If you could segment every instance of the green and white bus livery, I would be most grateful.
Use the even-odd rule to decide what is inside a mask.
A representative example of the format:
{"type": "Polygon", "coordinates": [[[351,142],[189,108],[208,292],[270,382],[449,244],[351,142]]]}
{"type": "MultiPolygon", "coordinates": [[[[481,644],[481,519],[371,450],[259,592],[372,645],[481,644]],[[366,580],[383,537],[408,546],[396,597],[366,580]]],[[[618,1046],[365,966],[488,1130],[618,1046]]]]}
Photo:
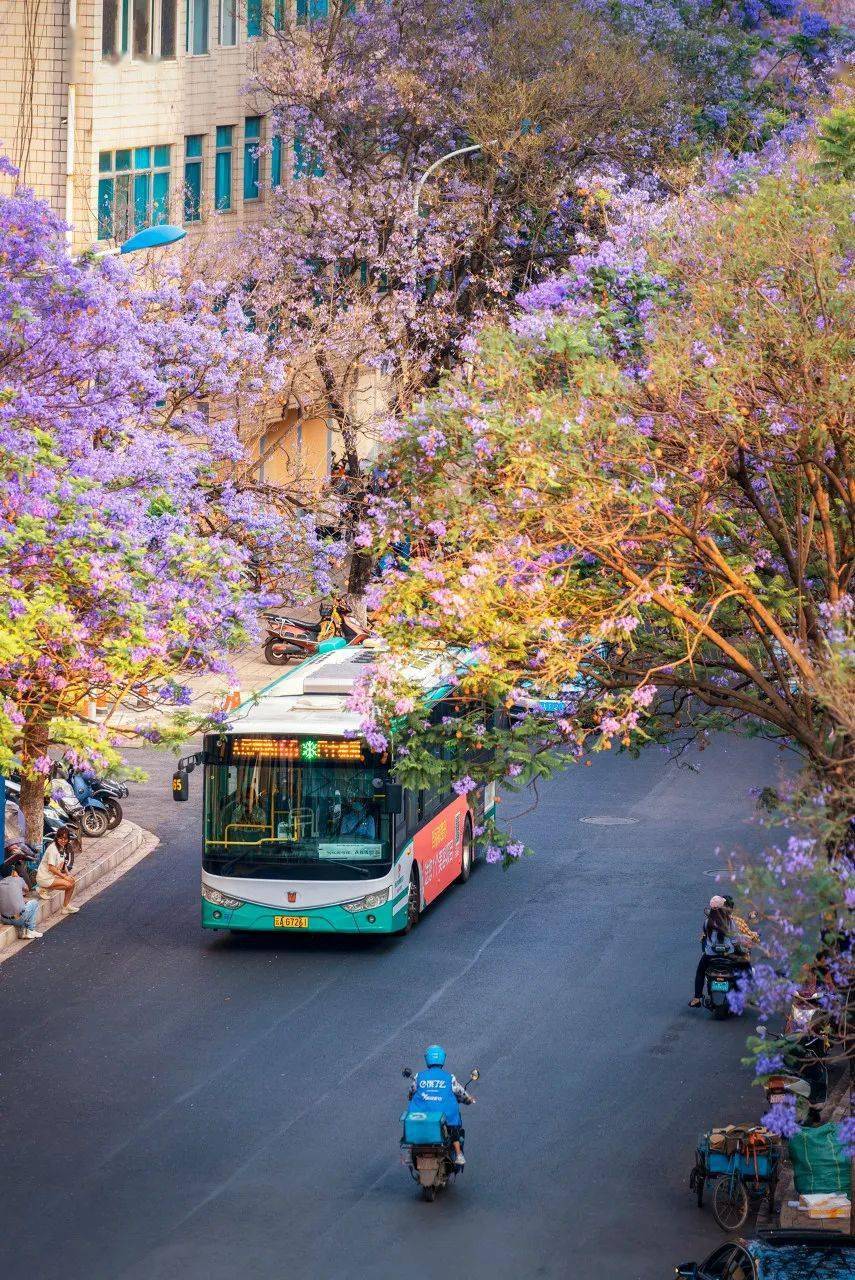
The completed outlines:
{"type": "MultiPolygon", "coordinates": [[[[369,933],[405,932],[416,923],[422,911],[454,881],[467,881],[476,853],[474,829],[494,808],[494,787],[479,787],[462,797],[451,791],[406,791],[392,780],[390,753],[373,753],[359,734],[359,716],[347,706],[355,682],[373,658],[369,648],[347,647],[314,656],[267,687],[257,702],[238,711],[227,729],[206,736],[204,744],[204,846],[202,876],[202,925],[211,929],[369,933]]],[[[418,672],[431,715],[453,714],[437,665],[418,672]]],[[[186,798],[186,779],[175,784],[176,799],[186,798]]]]}

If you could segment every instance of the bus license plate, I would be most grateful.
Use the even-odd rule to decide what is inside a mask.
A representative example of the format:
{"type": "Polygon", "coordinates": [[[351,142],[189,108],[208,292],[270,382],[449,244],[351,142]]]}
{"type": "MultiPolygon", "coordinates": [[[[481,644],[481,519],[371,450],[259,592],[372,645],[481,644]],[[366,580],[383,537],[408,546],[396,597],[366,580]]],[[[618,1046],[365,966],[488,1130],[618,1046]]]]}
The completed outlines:
{"type": "Polygon", "coordinates": [[[712,981],[710,985],[713,991],[728,991],[730,984],[726,981],[712,981]]]}
{"type": "Polygon", "coordinates": [[[274,926],[277,928],[308,928],[310,919],[306,916],[286,915],[278,915],[274,917],[274,926]]]}

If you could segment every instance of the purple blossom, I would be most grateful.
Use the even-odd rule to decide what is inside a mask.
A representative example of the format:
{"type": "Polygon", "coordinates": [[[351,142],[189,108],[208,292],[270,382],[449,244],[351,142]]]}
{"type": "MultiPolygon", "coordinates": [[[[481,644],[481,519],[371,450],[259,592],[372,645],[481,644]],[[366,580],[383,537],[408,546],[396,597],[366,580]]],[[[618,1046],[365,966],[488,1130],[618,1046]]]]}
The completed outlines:
{"type": "Polygon", "coordinates": [[[802,9],[800,16],[800,26],[802,35],[809,39],[818,39],[828,34],[830,30],[830,25],[827,19],[820,13],[807,9],[802,9]]]}
{"type": "Polygon", "coordinates": [[[470,776],[467,775],[452,782],[452,788],[458,796],[464,796],[476,788],[477,784],[470,776]]]}
{"type": "Polygon", "coordinates": [[[794,1137],[799,1131],[799,1127],[796,1117],[796,1102],[794,1097],[788,1097],[783,1100],[775,1102],[761,1118],[761,1124],[768,1130],[785,1138],[794,1137]]]}

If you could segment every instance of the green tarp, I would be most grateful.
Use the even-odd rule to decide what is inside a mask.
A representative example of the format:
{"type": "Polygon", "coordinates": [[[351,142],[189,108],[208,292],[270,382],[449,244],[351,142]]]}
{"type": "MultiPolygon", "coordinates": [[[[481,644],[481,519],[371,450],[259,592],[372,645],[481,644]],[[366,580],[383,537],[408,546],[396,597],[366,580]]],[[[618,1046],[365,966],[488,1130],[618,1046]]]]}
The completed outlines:
{"type": "Polygon", "coordinates": [[[823,1193],[837,1193],[850,1194],[850,1161],[843,1151],[837,1137],[837,1126],[834,1122],[818,1126],[804,1128],[788,1142],[789,1155],[793,1166],[796,1191],[800,1194],[823,1193]]]}

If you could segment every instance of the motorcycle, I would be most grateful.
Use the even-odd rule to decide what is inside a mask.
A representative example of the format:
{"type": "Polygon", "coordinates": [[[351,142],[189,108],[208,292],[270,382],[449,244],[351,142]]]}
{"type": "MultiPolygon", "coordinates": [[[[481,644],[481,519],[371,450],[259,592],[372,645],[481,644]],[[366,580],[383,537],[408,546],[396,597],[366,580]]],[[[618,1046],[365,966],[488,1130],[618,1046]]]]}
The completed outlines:
{"type": "Polygon", "coordinates": [[[63,773],[59,764],[52,769],[51,794],[52,803],[66,814],[67,820],[75,825],[81,833],[91,838],[98,838],[104,835],[109,828],[109,819],[103,803],[90,794],[87,786],[82,796],[63,773]]]}
{"type": "Polygon", "coordinates": [[[107,817],[107,830],[114,830],[123,819],[123,811],[119,800],[127,797],[129,793],[127,786],[109,779],[99,779],[93,773],[69,768],[67,778],[84,808],[103,808],[107,817]]]}
{"type": "Polygon", "coordinates": [[[741,949],[729,951],[722,947],[715,947],[714,955],[709,958],[705,976],[705,994],[703,998],[703,1006],[711,1011],[717,1020],[723,1020],[731,1016],[731,1011],[728,996],[731,991],[736,991],[739,979],[745,976],[750,969],[750,960],[747,952],[741,949]]]}
{"type": "MultiPolygon", "coordinates": [[[[64,778],[55,778],[51,783],[51,794],[49,803],[54,812],[59,815],[61,820],[60,824],[70,827],[74,834],[73,838],[79,838],[84,834],[90,835],[94,833],[86,830],[85,824],[86,812],[70,784],[64,778]]],[[[106,821],[102,830],[96,833],[103,834],[106,830],[106,821]]]]}
{"type": "MultiPolygon", "coordinates": [[[[45,801],[42,848],[38,851],[21,839],[19,859],[26,864],[25,879],[35,881],[35,873],[42,855],[48,844],[55,839],[58,830],[62,827],[69,829],[71,835],[66,854],[66,866],[69,871],[73,868],[75,853],[80,851],[82,806],[63,789],[62,796],[45,801]]],[[[5,779],[6,800],[20,807],[20,783],[17,777],[5,779]]]]}
{"type": "MultiPolygon", "coordinates": [[[[411,1104],[402,1115],[403,1133],[401,1142],[402,1160],[409,1168],[411,1176],[421,1186],[423,1198],[429,1202],[435,1201],[437,1192],[445,1187],[450,1179],[456,1177],[460,1170],[454,1162],[454,1149],[441,1113],[414,1109],[411,1104]]],[[[480,1078],[480,1071],[474,1068],[466,1085],[466,1089],[480,1078]]],[[[414,1074],[410,1068],[404,1067],[401,1072],[405,1078],[412,1079],[414,1074]]],[[[464,1135],[461,1129],[460,1140],[462,1146],[464,1135]]]]}
{"type": "Polygon", "coordinates": [[[307,622],[271,612],[264,614],[267,632],[264,647],[264,658],[270,665],[285,665],[294,658],[307,657],[316,653],[321,642],[338,636],[353,644],[360,644],[369,634],[354,617],[345,598],[338,597],[329,605],[322,607],[318,622],[307,622]]]}

